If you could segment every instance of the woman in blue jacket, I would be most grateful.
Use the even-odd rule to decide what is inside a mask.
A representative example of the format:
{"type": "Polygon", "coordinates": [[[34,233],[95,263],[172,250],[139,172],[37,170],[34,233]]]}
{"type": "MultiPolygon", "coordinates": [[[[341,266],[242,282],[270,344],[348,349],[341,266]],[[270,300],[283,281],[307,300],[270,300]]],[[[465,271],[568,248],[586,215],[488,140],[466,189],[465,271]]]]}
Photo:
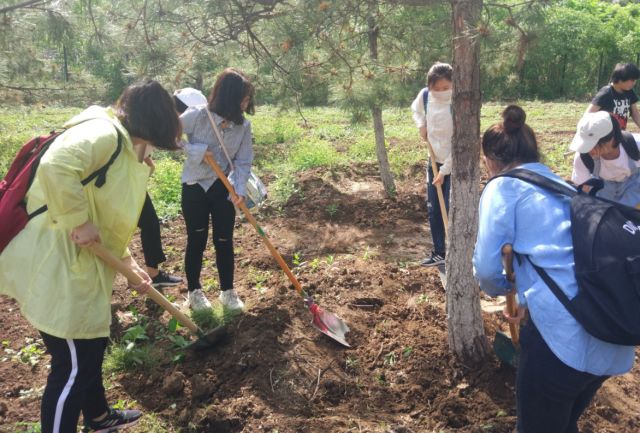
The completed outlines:
{"type": "MultiPolygon", "coordinates": [[[[518,315],[506,318],[513,322],[521,322],[520,353],[516,387],[518,421],[516,430],[520,433],[578,433],[577,421],[601,385],[609,376],[623,374],[631,369],[634,358],[634,348],[606,343],[592,336],[571,316],[537,274],[531,262],[544,269],[570,298],[576,295],[578,288],[574,273],[574,263],[569,208],[571,199],[554,194],[515,178],[499,177],[489,182],[484,190],[480,201],[479,230],[473,261],[475,275],[482,289],[491,296],[502,296],[510,292],[510,283],[505,279],[501,258],[502,246],[511,244],[516,255],[525,260],[514,260],[518,304],[518,315]]],[[[528,169],[560,183],[565,183],[540,161],[535,134],[525,122],[526,114],[519,106],[508,106],[503,113],[503,122],[494,125],[485,131],[482,140],[484,158],[490,177],[517,167],[528,169]]]]}

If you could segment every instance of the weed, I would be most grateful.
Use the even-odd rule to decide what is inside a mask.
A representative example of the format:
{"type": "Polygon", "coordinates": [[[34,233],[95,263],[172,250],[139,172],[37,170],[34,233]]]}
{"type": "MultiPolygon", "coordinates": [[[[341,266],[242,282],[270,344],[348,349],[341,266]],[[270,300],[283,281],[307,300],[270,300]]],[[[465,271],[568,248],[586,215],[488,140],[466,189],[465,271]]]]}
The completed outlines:
{"type": "Polygon", "coordinates": [[[335,259],[334,255],[328,255],[325,260],[327,264],[327,265],[331,266],[334,263],[335,259]]]}
{"type": "Polygon", "coordinates": [[[294,252],[292,261],[294,266],[300,266],[302,263],[302,257],[300,252],[294,252]]]}
{"type": "Polygon", "coordinates": [[[309,265],[311,270],[314,271],[319,267],[320,263],[320,259],[316,257],[311,261],[309,265]]]}
{"type": "Polygon", "coordinates": [[[351,370],[353,371],[358,369],[359,365],[359,360],[357,357],[353,356],[348,356],[345,362],[346,369],[351,370]]]}
{"type": "Polygon", "coordinates": [[[426,293],[418,296],[416,300],[416,304],[428,303],[432,302],[431,301],[428,295],[426,293]]]}
{"type": "Polygon", "coordinates": [[[117,372],[141,370],[149,370],[153,368],[158,364],[161,353],[152,346],[147,345],[137,346],[128,344],[127,346],[117,345],[113,346],[106,356],[103,364],[103,368],[106,374],[117,372]]]}
{"type": "Polygon", "coordinates": [[[377,252],[369,248],[371,247],[367,246],[366,246],[363,254],[362,259],[366,261],[376,256],[377,254],[377,252]]]}
{"type": "Polygon", "coordinates": [[[5,347],[5,353],[12,355],[11,359],[18,361],[25,364],[28,364],[33,367],[39,363],[45,353],[42,340],[40,339],[35,339],[28,337],[25,340],[25,345],[17,352],[5,347]]]}
{"type": "Polygon", "coordinates": [[[337,203],[332,203],[328,205],[327,204],[326,210],[330,218],[333,218],[336,214],[339,208],[339,204],[337,203]]]}
{"type": "Polygon", "coordinates": [[[203,330],[208,330],[213,329],[222,324],[222,319],[220,315],[215,313],[214,308],[204,309],[192,311],[191,316],[192,320],[203,330]]]}
{"type": "Polygon", "coordinates": [[[40,422],[18,422],[13,425],[12,431],[16,433],[41,433],[41,429],[40,422]]]}
{"type": "Polygon", "coordinates": [[[402,352],[402,357],[405,358],[409,358],[413,352],[413,347],[409,346],[408,346],[404,348],[402,352]]]}
{"type": "Polygon", "coordinates": [[[385,365],[394,366],[397,362],[396,356],[394,352],[390,352],[384,356],[384,360],[383,364],[385,365]]]}

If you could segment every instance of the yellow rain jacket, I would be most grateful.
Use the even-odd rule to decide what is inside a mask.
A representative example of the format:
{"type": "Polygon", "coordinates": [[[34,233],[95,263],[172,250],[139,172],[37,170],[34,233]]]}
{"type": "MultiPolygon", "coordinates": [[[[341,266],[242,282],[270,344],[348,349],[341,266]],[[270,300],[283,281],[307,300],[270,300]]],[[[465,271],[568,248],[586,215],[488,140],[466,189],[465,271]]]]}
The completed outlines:
{"type": "Polygon", "coordinates": [[[127,246],[136,227],[145,197],[149,166],[139,162],[134,152],[129,134],[116,118],[112,109],[92,106],[68,122],[64,127],[70,128],[54,141],[42,159],[34,181],[27,195],[27,209],[29,214],[45,203],[49,211],[33,218],[0,255],[0,293],[9,295],[18,301],[23,315],[36,329],[60,338],[86,339],[109,336],[111,318],[110,306],[115,272],[88,250],[73,243],[69,236],[72,229],[90,220],[97,227],[103,244],[118,257],[129,256],[127,246]],[[116,127],[122,134],[122,151],[107,171],[106,182],[101,188],[97,188],[94,181],[83,187],[80,181],[106,164],[116,149],[118,137],[116,127]]]}

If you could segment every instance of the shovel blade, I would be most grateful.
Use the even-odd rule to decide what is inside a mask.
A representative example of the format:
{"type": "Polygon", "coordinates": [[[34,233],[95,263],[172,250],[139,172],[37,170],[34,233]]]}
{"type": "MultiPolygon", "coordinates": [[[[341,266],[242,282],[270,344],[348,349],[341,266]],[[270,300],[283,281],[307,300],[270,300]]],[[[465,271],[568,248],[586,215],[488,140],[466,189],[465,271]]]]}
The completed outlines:
{"type": "Polygon", "coordinates": [[[321,332],[343,345],[347,347],[351,347],[347,342],[345,336],[350,330],[347,324],[335,314],[326,311],[322,309],[316,304],[312,303],[309,308],[312,314],[312,325],[321,332]]]}
{"type": "Polygon", "coordinates": [[[515,368],[517,368],[519,359],[519,352],[517,348],[509,336],[502,332],[498,331],[495,336],[493,347],[495,353],[498,358],[502,362],[515,368]]]}
{"type": "Polygon", "coordinates": [[[216,345],[219,341],[225,337],[227,333],[227,329],[225,325],[220,325],[212,330],[205,332],[199,329],[197,333],[197,338],[193,342],[186,346],[186,349],[196,351],[201,351],[209,349],[216,345]]]}

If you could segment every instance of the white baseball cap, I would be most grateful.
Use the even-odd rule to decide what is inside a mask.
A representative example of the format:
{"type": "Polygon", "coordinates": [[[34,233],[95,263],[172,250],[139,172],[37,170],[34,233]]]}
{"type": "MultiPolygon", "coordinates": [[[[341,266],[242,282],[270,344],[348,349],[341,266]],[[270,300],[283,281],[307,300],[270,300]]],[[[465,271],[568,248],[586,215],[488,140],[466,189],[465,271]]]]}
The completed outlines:
{"type": "Polygon", "coordinates": [[[610,114],[604,110],[592,113],[586,113],[581,119],[578,124],[576,133],[569,147],[573,151],[581,153],[587,153],[593,149],[599,140],[612,132],[613,126],[610,114]]]}
{"type": "Polygon", "coordinates": [[[175,91],[174,96],[176,97],[183,103],[188,107],[192,107],[207,104],[207,99],[202,92],[196,89],[187,87],[175,91]]]}

